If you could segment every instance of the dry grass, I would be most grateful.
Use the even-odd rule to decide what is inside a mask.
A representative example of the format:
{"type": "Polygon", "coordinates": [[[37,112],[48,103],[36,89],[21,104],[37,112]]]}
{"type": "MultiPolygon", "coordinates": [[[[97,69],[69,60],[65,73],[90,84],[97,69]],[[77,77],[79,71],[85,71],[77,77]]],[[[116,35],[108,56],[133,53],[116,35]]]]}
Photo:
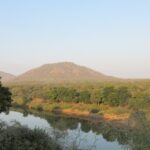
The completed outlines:
{"type": "Polygon", "coordinates": [[[100,111],[99,112],[97,115],[101,116],[103,114],[104,119],[109,120],[124,120],[128,119],[130,112],[128,108],[124,107],[111,107],[107,105],[101,105],[99,106],[95,104],[91,104],[77,103],[58,103],[47,101],[40,99],[35,99],[28,103],[28,107],[31,109],[36,109],[40,106],[45,111],[51,112],[54,108],[59,107],[62,111],[63,114],[75,116],[82,116],[86,117],[90,116],[90,113],[92,109],[96,109],[100,111]]]}

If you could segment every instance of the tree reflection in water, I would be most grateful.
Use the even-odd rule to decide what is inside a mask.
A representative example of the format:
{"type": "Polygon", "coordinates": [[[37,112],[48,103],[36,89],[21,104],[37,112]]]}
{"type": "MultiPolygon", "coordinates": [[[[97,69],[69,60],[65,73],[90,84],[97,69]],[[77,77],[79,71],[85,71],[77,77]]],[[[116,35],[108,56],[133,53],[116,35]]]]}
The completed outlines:
{"type": "MultiPolygon", "coordinates": [[[[145,114],[142,112],[137,111],[137,112],[132,113],[128,122],[128,124],[121,124],[118,122],[110,122],[92,123],[91,121],[87,121],[85,120],[66,117],[57,116],[40,116],[45,118],[49,123],[53,129],[52,132],[53,138],[63,145],[64,149],[69,150],[75,150],[79,148],[79,147],[83,147],[88,150],[92,150],[96,149],[96,143],[99,142],[97,138],[97,135],[101,135],[104,139],[110,142],[118,142],[123,148],[121,149],[128,150],[150,150],[150,121],[147,120],[145,114]],[[95,135],[94,139],[92,139],[92,143],[89,144],[87,139],[88,139],[87,135],[90,135],[90,132],[93,132],[95,135]],[[70,135],[67,133],[71,133],[70,135]],[[87,133],[89,134],[84,134],[87,133]]],[[[25,115],[26,117],[26,112],[25,115]]]]}

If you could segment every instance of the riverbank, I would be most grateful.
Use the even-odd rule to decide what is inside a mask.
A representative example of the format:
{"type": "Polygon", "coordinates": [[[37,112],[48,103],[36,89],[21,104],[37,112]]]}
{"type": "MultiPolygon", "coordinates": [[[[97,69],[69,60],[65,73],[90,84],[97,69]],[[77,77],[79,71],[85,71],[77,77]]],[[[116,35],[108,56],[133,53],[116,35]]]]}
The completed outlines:
{"type": "Polygon", "coordinates": [[[87,111],[83,111],[83,112],[78,110],[66,109],[61,111],[63,112],[62,113],[66,115],[80,117],[78,118],[83,117],[88,118],[95,121],[99,121],[103,120],[108,121],[124,121],[128,120],[129,116],[129,114],[119,115],[111,114],[107,114],[91,113],[87,111]]]}
{"type": "MultiPolygon", "coordinates": [[[[63,138],[65,143],[59,145],[64,146],[69,146],[68,150],[73,149],[69,147],[75,144],[75,146],[81,146],[76,142],[77,138],[82,140],[83,139],[82,143],[84,144],[83,141],[85,141],[85,145],[87,145],[86,149],[94,145],[96,145],[96,149],[99,150],[98,144],[99,144],[104,141],[110,143],[110,139],[113,145],[114,143],[118,144],[120,142],[121,145],[123,143],[120,141],[120,135],[124,137],[121,139],[126,140],[126,136],[129,130],[128,126],[124,126],[123,124],[106,122],[105,121],[98,123],[94,123],[90,121],[86,121],[85,119],[77,119],[67,116],[68,115],[63,116],[63,114],[57,115],[56,115],[52,113],[44,112],[39,112],[35,110],[17,110],[13,111],[9,111],[11,112],[7,115],[5,114],[2,115],[5,120],[9,120],[9,122],[11,122],[15,119],[17,123],[19,123],[33,129],[45,129],[43,130],[47,132],[45,133],[55,134],[54,137],[55,140],[57,135],[57,140],[54,141],[60,142],[59,138],[63,138]],[[72,141],[69,140],[72,139],[72,141]]],[[[83,149],[79,147],[78,147],[78,149],[83,149]]],[[[108,149],[107,147],[106,145],[106,149],[108,149]]],[[[35,136],[38,137],[40,136],[35,136]]]]}
{"type": "Polygon", "coordinates": [[[101,116],[97,114],[85,114],[87,115],[80,114],[76,114],[76,112],[73,112],[69,113],[65,111],[61,113],[57,113],[57,114],[53,112],[43,111],[38,111],[34,109],[29,109],[15,108],[11,108],[11,111],[19,112],[23,114],[23,116],[27,116],[26,117],[31,114],[34,114],[32,115],[37,116],[43,118],[58,118],[62,119],[62,118],[66,120],[66,119],[70,119],[73,120],[71,119],[75,120],[74,119],[82,122],[84,121],[90,124],[92,124],[96,126],[96,127],[105,126],[112,126],[116,128],[116,126],[119,130],[119,128],[121,129],[125,128],[124,129],[128,128],[128,119],[119,119],[121,118],[113,119],[108,119],[101,115],[101,116]]]}
{"type": "Polygon", "coordinates": [[[111,107],[107,105],[86,104],[84,103],[63,103],[59,103],[51,102],[40,99],[34,99],[26,104],[27,109],[32,110],[34,110],[40,112],[52,113],[56,115],[66,115],[71,117],[84,119],[89,120],[96,122],[99,122],[103,120],[108,121],[127,121],[131,112],[130,111],[127,107],[123,106],[117,107],[111,107]]]}

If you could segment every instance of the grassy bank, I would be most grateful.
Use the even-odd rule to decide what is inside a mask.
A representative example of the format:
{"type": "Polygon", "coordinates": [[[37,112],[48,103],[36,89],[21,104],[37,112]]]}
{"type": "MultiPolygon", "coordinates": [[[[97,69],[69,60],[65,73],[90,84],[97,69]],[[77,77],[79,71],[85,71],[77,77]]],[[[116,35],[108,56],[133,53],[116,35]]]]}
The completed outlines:
{"type": "Polygon", "coordinates": [[[98,121],[102,119],[113,121],[114,120],[127,120],[131,112],[131,111],[128,107],[124,106],[115,107],[111,107],[108,105],[101,104],[101,105],[92,104],[78,103],[73,103],[65,102],[59,103],[47,101],[40,99],[34,99],[26,104],[26,106],[20,103],[18,103],[18,106],[25,107],[26,107],[31,110],[35,110],[40,112],[44,111],[45,112],[51,112],[57,114],[63,114],[75,117],[86,118],[90,118],[98,121]]]}
{"type": "Polygon", "coordinates": [[[87,117],[87,118],[91,116],[98,119],[103,117],[106,120],[125,120],[129,117],[132,112],[137,111],[144,111],[150,117],[150,82],[148,81],[146,82],[142,81],[140,82],[130,82],[116,83],[112,82],[106,83],[92,83],[86,84],[86,83],[54,85],[50,84],[34,85],[11,85],[10,88],[12,95],[13,101],[14,99],[13,106],[15,107],[17,106],[29,109],[48,112],[53,112],[56,114],[64,114],[72,116],[81,117],[87,117]]]}

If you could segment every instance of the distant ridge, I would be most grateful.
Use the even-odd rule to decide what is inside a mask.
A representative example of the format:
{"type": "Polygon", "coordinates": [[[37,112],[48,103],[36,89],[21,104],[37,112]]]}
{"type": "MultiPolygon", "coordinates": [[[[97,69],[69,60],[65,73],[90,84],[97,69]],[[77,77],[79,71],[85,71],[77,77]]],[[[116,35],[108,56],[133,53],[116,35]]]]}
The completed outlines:
{"type": "Polygon", "coordinates": [[[75,64],[71,62],[62,62],[60,63],[46,64],[28,71],[21,75],[17,77],[12,81],[17,82],[72,82],[95,81],[108,81],[117,80],[119,79],[114,77],[108,76],[103,74],[86,67],[75,64]]]}
{"type": "Polygon", "coordinates": [[[0,75],[2,83],[3,82],[7,82],[11,81],[16,77],[14,75],[0,71],[0,75]]]}

